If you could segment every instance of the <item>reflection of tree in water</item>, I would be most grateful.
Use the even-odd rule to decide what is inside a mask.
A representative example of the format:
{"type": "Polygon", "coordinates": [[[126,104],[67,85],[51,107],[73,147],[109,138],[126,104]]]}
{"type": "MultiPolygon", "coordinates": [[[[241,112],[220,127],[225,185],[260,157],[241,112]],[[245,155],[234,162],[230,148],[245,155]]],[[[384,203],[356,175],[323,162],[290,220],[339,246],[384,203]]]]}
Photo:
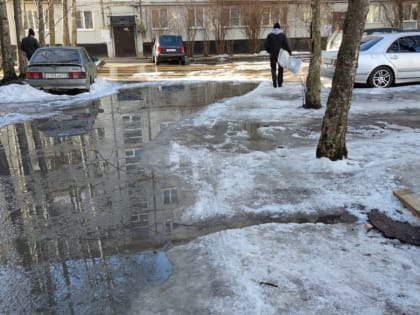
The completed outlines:
{"type": "MultiPolygon", "coordinates": [[[[129,90],[102,100],[98,103],[65,110],[57,116],[38,119],[28,123],[5,127],[6,132],[0,134],[0,170],[3,199],[0,227],[2,238],[0,252],[0,281],[6,285],[0,289],[2,300],[20,290],[11,279],[17,273],[25,279],[26,293],[16,297],[13,306],[25,313],[32,311],[66,313],[122,313],[129,305],[132,294],[150,284],[162,281],[170,274],[170,265],[163,252],[143,251],[159,246],[172,239],[188,239],[200,229],[174,224],[174,211],[181,206],[185,196],[176,177],[164,170],[157,171],[143,167],[142,155],[144,143],[152,141],[161,129],[207,104],[226,97],[245,93],[253,87],[223,83],[223,90],[217,85],[198,84],[195,90],[192,86],[173,85],[129,90]]],[[[0,312],[6,311],[5,306],[0,306],[0,312]]]]}

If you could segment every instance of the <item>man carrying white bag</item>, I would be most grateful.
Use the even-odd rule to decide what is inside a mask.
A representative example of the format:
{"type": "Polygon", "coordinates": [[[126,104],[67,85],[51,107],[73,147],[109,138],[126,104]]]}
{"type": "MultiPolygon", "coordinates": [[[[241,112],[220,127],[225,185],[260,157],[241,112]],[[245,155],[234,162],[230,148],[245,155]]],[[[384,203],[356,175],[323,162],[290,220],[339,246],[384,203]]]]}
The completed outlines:
{"type": "Polygon", "coordinates": [[[264,43],[264,47],[266,51],[270,54],[270,64],[273,86],[273,87],[277,88],[282,86],[283,82],[283,65],[279,61],[279,53],[281,49],[287,52],[290,57],[291,52],[287,37],[281,28],[279,23],[275,23],[272,31],[268,35],[264,43]]]}

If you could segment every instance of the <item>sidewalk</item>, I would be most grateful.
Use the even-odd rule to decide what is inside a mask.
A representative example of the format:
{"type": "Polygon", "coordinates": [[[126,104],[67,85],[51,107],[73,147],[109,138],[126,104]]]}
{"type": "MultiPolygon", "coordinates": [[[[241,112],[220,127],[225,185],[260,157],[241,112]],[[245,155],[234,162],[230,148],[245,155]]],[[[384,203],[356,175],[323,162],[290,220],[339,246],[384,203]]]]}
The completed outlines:
{"type": "MultiPolygon", "coordinates": [[[[227,55],[229,54],[205,56],[198,55],[191,57],[187,57],[187,63],[193,63],[197,62],[204,63],[215,63],[216,61],[233,62],[267,60],[270,58],[267,52],[262,52],[258,54],[241,54],[227,55]]],[[[100,60],[106,63],[152,63],[151,56],[143,56],[139,57],[106,57],[100,60]]],[[[301,59],[305,62],[309,62],[310,56],[310,52],[293,52],[293,56],[301,59]]]]}

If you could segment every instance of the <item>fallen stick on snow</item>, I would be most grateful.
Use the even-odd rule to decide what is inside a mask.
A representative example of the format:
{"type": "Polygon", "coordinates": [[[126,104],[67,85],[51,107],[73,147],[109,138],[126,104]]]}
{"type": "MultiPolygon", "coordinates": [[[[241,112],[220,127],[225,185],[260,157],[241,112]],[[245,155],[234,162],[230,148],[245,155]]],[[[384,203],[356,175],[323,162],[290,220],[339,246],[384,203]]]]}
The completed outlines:
{"type": "Polygon", "coordinates": [[[368,216],[370,223],[377,229],[383,233],[386,237],[390,238],[394,238],[406,243],[420,246],[420,227],[413,226],[407,222],[402,222],[394,220],[388,217],[377,209],[373,209],[369,212],[368,216]]]}

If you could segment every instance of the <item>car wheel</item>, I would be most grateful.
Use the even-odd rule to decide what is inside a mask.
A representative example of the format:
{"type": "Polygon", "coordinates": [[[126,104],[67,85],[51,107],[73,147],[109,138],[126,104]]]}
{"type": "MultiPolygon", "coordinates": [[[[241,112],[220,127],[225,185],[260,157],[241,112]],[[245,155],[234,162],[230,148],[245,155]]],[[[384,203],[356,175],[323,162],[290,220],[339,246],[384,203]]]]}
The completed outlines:
{"type": "Polygon", "coordinates": [[[179,60],[179,64],[185,65],[186,61],[185,62],[185,57],[180,57],[179,60]]]}
{"type": "Polygon", "coordinates": [[[387,88],[393,85],[394,83],[394,76],[393,71],[388,67],[382,66],[377,68],[376,68],[371,74],[368,80],[368,82],[369,86],[379,88],[387,88]]]}

